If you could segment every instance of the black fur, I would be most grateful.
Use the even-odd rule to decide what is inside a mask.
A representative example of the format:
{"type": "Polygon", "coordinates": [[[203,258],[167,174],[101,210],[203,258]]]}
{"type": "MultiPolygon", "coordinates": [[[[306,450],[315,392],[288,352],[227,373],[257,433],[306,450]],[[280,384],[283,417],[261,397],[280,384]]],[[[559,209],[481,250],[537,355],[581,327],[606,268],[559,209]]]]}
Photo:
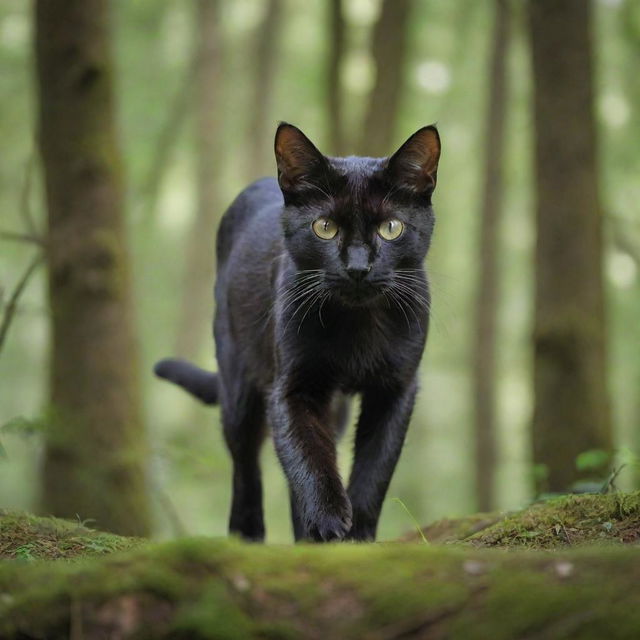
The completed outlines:
{"type": "Polygon", "coordinates": [[[278,128],[275,146],[279,180],[263,179],[251,185],[238,196],[222,218],[217,243],[216,313],[214,327],[219,372],[217,376],[182,361],[166,360],[157,365],[157,374],[180,385],[207,403],[220,402],[226,441],[233,460],[233,496],[229,529],[247,539],[261,540],[264,536],[259,450],[269,423],[279,458],[289,482],[295,539],[332,540],[374,540],[381,507],[405,438],[415,399],[417,371],[427,336],[430,295],[423,263],[430,244],[434,221],[430,198],[436,183],[440,143],[435,127],[425,127],[414,134],[391,158],[325,158],[297,127],[284,123],[278,128]],[[336,467],[335,441],[347,422],[343,393],[362,395],[351,476],[346,489],[336,467]],[[334,238],[322,239],[311,227],[321,217],[328,219],[327,229],[338,229],[334,238]],[[404,230],[397,239],[384,239],[390,219],[401,221],[404,230]]]}
{"type": "Polygon", "coordinates": [[[168,358],[160,361],[154,366],[154,373],[159,377],[172,382],[182,387],[204,403],[208,405],[212,405],[217,404],[219,395],[218,392],[218,375],[202,369],[184,360],[173,358],[168,358]]]}

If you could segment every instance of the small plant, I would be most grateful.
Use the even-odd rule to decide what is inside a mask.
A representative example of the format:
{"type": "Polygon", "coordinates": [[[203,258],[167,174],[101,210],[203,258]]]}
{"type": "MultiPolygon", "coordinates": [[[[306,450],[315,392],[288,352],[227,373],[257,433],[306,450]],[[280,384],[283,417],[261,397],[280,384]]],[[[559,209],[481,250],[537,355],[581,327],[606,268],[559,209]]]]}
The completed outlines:
{"type": "Polygon", "coordinates": [[[20,560],[26,562],[32,562],[36,559],[33,554],[34,548],[32,543],[28,543],[19,547],[15,551],[15,557],[20,560]]]}
{"type": "Polygon", "coordinates": [[[400,498],[396,497],[392,500],[398,503],[402,507],[413,523],[418,533],[422,540],[425,544],[429,544],[429,543],[422,529],[417,520],[405,504],[400,498]]]}
{"type": "Polygon", "coordinates": [[[611,462],[611,453],[603,450],[595,449],[583,452],[578,455],[575,462],[576,469],[582,472],[586,472],[601,473],[608,468],[611,462]]]}

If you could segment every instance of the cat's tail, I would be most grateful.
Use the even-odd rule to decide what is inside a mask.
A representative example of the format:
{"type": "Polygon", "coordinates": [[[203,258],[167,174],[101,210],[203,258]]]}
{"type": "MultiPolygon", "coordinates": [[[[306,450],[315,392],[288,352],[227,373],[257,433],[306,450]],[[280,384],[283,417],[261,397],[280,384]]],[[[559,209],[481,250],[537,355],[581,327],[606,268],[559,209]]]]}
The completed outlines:
{"type": "Polygon", "coordinates": [[[212,405],[217,404],[219,395],[218,382],[218,374],[204,370],[184,360],[175,358],[167,358],[156,363],[154,367],[154,371],[157,376],[180,386],[207,405],[212,405]]]}

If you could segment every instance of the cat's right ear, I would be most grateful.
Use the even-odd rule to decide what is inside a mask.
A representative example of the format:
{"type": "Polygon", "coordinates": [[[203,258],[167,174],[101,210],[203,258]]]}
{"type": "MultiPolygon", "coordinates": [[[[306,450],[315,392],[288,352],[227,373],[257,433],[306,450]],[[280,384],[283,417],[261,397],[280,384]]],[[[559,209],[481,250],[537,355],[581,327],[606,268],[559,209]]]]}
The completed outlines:
{"type": "Polygon", "coordinates": [[[294,192],[303,190],[310,184],[315,182],[324,175],[328,168],[327,160],[301,130],[290,124],[282,122],[277,128],[274,146],[278,172],[278,182],[283,192],[294,192]]]}
{"type": "Polygon", "coordinates": [[[394,183],[407,190],[417,194],[423,194],[430,196],[436,186],[438,165],[441,148],[439,133],[433,124],[420,129],[412,135],[388,161],[386,170],[394,183]]]}

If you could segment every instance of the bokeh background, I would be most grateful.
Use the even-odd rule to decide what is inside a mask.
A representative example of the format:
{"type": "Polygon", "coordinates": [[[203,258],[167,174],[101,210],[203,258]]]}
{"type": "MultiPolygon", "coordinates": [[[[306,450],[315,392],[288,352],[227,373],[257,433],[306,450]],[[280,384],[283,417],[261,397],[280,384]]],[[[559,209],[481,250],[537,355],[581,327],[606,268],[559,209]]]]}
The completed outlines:
{"type": "MultiPolygon", "coordinates": [[[[488,148],[494,141],[487,129],[497,2],[470,0],[400,2],[384,16],[382,0],[211,0],[114,0],[110,5],[118,127],[126,178],[126,219],[134,282],[135,318],[148,449],[145,459],[155,535],[225,534],[230,496],[230,467],[216,409],[202,408],[182,392],[152,377],[153,362],[167,355],[188,356],[205,368],[215,368],[211,328],[216,221],[237,192],[253,179],[275,173],[271,142],[278,120],[296,123],[326,154],[390,153],[419,127],[436,122],[444,145],[434,203],[438,222],[428,265],[433,287],[433,322],[421,372],[421,391],[407,442],[384,508],[378,537],[394,538],[420,522],[477,511],[474,435],[474,339],[480,258],[481,217],[488,148]],[[407,16],[398,15],[398,5],[406,6],[407,16]],[[381,108],[371,114],[373,98],[381,108]]],[[[608,380],[616,458],[609,469],[628,463],[615,481],[626,489],[638,483],[632,457],[640,451],[640,155],[637,150],[640,139],[640,4],[635,0],[592,1],[596,133],[605,246],[602,258],[606,297],[608,380]]],[[[537,495],[531,449],[534,276],[534,131],[531,64],[525,2],[507,2],[507,40],[503,31],[505,82],[501,121],[504,125],[503,208],[497,231],[498,298],[496,308],[495,429],[497,440],[491,508],[510,509],[527,503],[537,495]]],[[[37,103],[34,68],[32,6],[23,0],[4,0],[0,5],[0,281],[3,309],[38,245],[25,236],[25,210],[42,231],[46,215],[36,135],[37,103]]],[[[0,507],[41,511],[43,427],[47,420],[50,344],[45,268],[39,267],[23,292],[0,356],[0,507]]],[[[268,441],[263,458],[268,539],[277,543],[291,538],[285,480],[268,441]]],[[[348,471],[351,430],[341,446],[342,469],[348,471]]]]}

